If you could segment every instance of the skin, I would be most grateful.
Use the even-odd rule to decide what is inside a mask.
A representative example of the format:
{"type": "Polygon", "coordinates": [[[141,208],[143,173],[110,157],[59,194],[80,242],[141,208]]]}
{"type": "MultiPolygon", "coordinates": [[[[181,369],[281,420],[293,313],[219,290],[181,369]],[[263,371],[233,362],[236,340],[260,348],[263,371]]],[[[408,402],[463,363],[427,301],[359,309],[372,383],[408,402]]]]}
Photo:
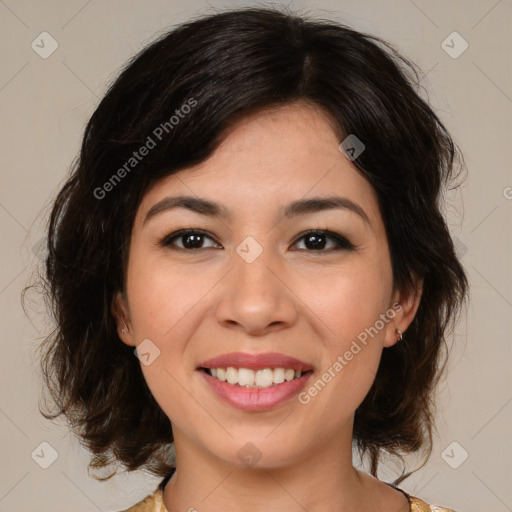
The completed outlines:
{"type": "Polygon", "coordinates": [[[421,282],[414,295],[404,296],[393,288],[389,246],[374,189],[337,147],[340,142],[327,115],[301,102],[249,115],[230,128],[220,146],[207,161],[156,182],[145,195],[137,211],[131,239],[125,292],[117,297],[113,311],[121,340],[132,347],[149,338],[161,353],[150,365],[141,365],[149,389],[173,425],[178,468],[164,490],[164,503],[169,511],[265,511],[408,511],[404,495],[352,466],[353,414],[371,387],[383,350],[397,342],[397,328],[404,332],[414,318],[421,296],[421,282]],[[348,350],[359,333],[371,326],[398,301],[402,306],[369,343],[305,406],[295,397],[270,411],[245,413],[217,399],[196,368],[202,361],[227,352],[279,352],[305,361],[315,367],[312,383],[348,350]],[[233,211],[232,219],[218,219],[180,208],[163,211],[144,222],[147,212],[165,197],[183,194],[214,200],[233,211]],[[369,224],[349,209],[330,209],[284,220],[279,210],[296,199],[340,195],[358,204],[368,215],[369,224]],[[316,249],[301,234],[310,229],[332,231],[346,237],[357,249],[336,249],[336,241],[327,236],[324,248],[316,249]],[[178,249],[188,242],[186,237],[174,239],[174,250],[158,243],[177,229],[200,229],[207,232],[199,249],[178,249]],[[247,236],[254,238],[264,251],[250,264],[235,251],[247,236]],[[262,456],[255,466],[247,467],[236,454],[250,441],[262,456]]]}

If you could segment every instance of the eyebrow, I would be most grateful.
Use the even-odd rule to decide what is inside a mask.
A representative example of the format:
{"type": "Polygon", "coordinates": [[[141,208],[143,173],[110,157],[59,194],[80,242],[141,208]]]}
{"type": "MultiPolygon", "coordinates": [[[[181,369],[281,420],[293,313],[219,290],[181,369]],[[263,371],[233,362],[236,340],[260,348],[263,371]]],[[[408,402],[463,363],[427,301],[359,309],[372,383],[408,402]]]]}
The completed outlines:
{"type": "MultiPolygon", "coordinates": [[[[201,198],[190,196],[177,196],[175,197],[167,197],[152,206],[146,215],[143,224],[152,218],[163,212],[176,208],[183,208],[205,216],[224,219],[232,219],[232,212],[224,206],[215,202],[201,198]]],[[[368,216],[362,207],[347,198],[338,196],[329,196],[327,197],[317,197],[298,200],[291,203],[284,207],[282,214],[285,218],[291,218],[314,213],[326,210],[339,209],[344,209],[353,212],[363,219],[366,224],[371,225],[371,223],[368,216]]]]}

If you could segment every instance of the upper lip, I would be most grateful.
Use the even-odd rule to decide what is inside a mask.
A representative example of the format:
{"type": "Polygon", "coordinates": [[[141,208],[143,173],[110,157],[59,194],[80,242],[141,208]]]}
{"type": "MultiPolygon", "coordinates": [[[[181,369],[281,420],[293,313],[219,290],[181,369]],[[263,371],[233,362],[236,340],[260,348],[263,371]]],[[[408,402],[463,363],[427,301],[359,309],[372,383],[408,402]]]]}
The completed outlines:
{"type": "Polygon", "coordinates": [[[266,353],[254,354],[238,352],[234,352],[217,356],[202,362],[198,366],[198,368],[225,368],[229,367],[240,368],[244,368],[256,370],[267,368],[281,368],[298,370],[304,372],[313,370],[312,366],[296,358],[279,353],[268,352],[266,353]]]}

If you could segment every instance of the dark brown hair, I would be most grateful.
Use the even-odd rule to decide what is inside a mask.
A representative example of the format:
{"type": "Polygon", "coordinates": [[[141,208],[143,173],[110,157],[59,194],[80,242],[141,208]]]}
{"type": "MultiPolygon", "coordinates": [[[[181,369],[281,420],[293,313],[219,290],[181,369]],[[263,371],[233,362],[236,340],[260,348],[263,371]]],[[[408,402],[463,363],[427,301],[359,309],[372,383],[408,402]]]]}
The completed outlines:
{"type": "Polygon", "coordinates": [[[442,190],[452,182],[459,152],[448,132],[420,93],[420,78],[416,66],[398,54],[387,42],[332,21],[314,19],[281,10],[252,8],[222,12],[193,20],[168,32],[135,56],[111,85],[86,126],[80,154],[53,205],[49,223],[45,283],[47,301],[57,326],[41,346],[43,375],[56,407],[53,413],[42,412],[47,419],[63,415],[93,455],[91,467],[102,468],[117,460],[129,470],[141,468],[162,476],[172,472],[167,450],[173,438],[171,423],[152,396],[132,348],[120,342],[111,309],[116,292],[124,290],[125,264],[134,216],[147,187],[163,177],[203,161],[213,153],[227,128],[249,113],[302,100],[328,115],[342,138],[354,133],[367,149],[353,162],[376,191],[388,238],[395,289],[413,293],[416,278],[423,278],[423,292],[419,308],[402,341],[384,350],[374,384],[355,414],[354,439],[363,456],[369,456],[373,476],[384,451],[396,456],[424,449],[431,455],[435,386],[446,367],[446,335],[453,327],[467,293],[467,279],[441,211],[442,190]],[[154,145],[142,158],[131,159],[151,139],[154,145]]]}

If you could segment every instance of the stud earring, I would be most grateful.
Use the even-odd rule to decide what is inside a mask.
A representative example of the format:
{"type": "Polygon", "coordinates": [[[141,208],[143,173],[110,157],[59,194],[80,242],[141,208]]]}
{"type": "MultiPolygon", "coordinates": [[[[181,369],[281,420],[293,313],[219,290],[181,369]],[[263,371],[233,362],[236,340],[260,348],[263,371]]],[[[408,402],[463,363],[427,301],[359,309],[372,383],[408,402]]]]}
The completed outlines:
{"type": "Polygon", "coordinates": [[[128,329],[125,323],[124,326],[121,331],[123,333],[127,333],[128,331],[128,329]]]}
{"type": "Polygon", "coordinates": [[[398,329],[396,329],[396,331],[398,334],[397,342],[398,342],[402,341],[403,337],[402,331],[398,329]]]}

